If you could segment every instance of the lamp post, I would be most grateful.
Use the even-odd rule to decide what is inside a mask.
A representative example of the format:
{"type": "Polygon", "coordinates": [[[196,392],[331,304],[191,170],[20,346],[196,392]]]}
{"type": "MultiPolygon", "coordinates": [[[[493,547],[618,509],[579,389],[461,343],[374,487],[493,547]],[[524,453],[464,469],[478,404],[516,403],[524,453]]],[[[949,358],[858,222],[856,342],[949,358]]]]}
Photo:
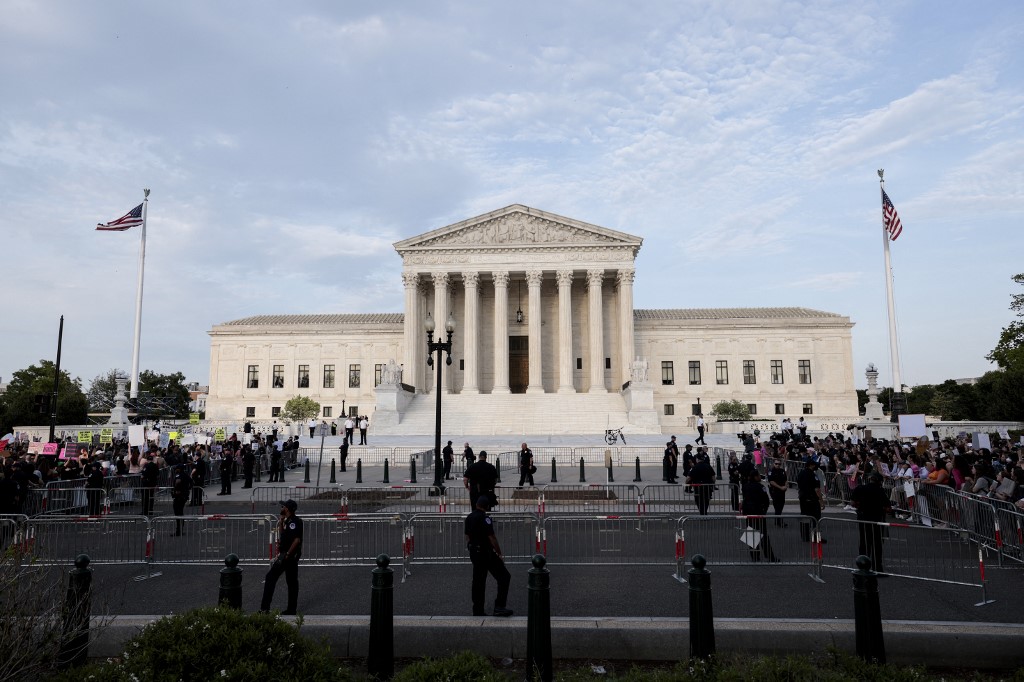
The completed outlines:
{"type": "Polygon", "coordinates": [[[451,365],[452,336],[455,328],[454,316],[450,314],[444,328],[447,334],[447,341],[433,341],[433,336],[435,325],[430,313],[428,313],[425,322],[425,328],[427,335],[428,356],[427,361],[428,366],[434,366],[433,353],[437,352],[437,360],[436,364],[437,374],[435,385],[436,401],[434,444],[434,486],[443,489],[444,485],[442,481],[443,466],[441,456],[441,399],[443,375],[441,357],[442,351],[447,354],[444,364],[451,365]]]}

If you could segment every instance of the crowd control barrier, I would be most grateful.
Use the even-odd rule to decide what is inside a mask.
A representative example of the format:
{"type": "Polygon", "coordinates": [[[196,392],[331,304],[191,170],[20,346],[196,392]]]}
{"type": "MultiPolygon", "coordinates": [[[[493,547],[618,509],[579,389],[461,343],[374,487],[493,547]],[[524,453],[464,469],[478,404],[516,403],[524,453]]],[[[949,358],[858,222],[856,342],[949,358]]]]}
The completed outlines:
{"type": "MultiPolygon", "coordinates": [[[[435,514],[415,514],[408,519],[404,551],[405,565],[403,580],[410,575],[412,564],[446,564],[469,563],[470,559],[466,545],[464,519],[453,515],[435,514]]],[[[493,513],[491,519],[506,563],[529,563],[533,555],[539,552],[540,522],[535,514],[493,513]]]]}
{"type": "MultiPolygon", "coordinates": [[[[586,486],[579,486],[550,484],[537,487],[538,511],[541,515],[565,513],[586,514],[635,514],[640,512],[641,497],[639,488],[633,484],[594,483],[586,486]]],[[[531,493],[532,489],[512,490],[514,500],[518,496],[531,493]]]]}
{"type": "Polygon", "coordinates": [[[347,490],[348,513],[415,513],[444,512],[445,499],[437,487],[427,485],[423,486],[395,485],[396,486],[352,488],[347,490]]]}
{"type": "Polygon", "coordinates": [[[562,564],[611,565],[649,565],[661,563],[671,565],[678,517],[666,515],[631,515],[551,516],[544,518],[540,530],[537,551],[545,556],[549,565],[562,564]]]}
{"type": "Polygon", "coordinates": [[[33,561],[39,565],[66,565],[73,562],[80,553],[88,554],[93,564],[140,564],[149,561],[150,520],[143,516],[40,516],[28,520],[25,527],[24,544],[33,561]]]}
{"type": "MultiPolygon", "coordinates": [[[[383,553],[391,557],[405,556],[406,524],[400,514],[364,514],[353,516],[303,516],[303,539],[301,551],[302,565],[331,566],[376,566],[376,557],[383,553]]],[[[276,556],[277,538],[276,524],[272,554],[276,556]]]]}
{"type": "Polygon", "coordinates": [[[9,549],[24,550],[24,532],[28,519],[25,515],[6,515],[0,515],[0,552],[5,552],[9,549]]]}
{"type": "Polygon", "coordinates": [[[648,485],[643,488],[639,509],[640,513],[670,513],[678,516],[682,514],[700,514],[703,507],[704,515],[733,513],[731,495],[735,490],[738,500],[739,488],[738,484],[719,483],[714,484],[682,485],[684,484],[648,485]]]}
{"type": "Polygon", "coordinates": [[[180,517],[158,517],[150,520],[149,561],[156,564],[222,564],[225,556],[230,553],[236,554],[242,564],[266,564],[273,559],[276,549],[276,531],[277,517],[269,515],[235,516],[217,514],[213,515],[180,517]]]}

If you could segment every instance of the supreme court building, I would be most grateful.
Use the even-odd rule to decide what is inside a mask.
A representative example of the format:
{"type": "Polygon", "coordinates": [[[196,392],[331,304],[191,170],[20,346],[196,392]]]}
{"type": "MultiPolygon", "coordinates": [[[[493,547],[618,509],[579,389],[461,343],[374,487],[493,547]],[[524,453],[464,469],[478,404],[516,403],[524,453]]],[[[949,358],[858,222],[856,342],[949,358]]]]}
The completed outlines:
{"type": "Polygon", "coordinates": [[[625,425],[627,434],[682,431],[696,410],[710,413],[712,404],[733,398],[750,406],[758,418],[804,417],[809,421],[856,419],[857,405],[853,379],[850,319],[841,315],[802,308],[682,309],[646,310],[633,308],[634,265],[643,238],[520,205],[514,205],[395,243],[405,295],[404,313],[254,316],[217,325],[211,330],[211,369],[207,419],[272,420],[290,397],[303,394],[322,404],[322,418],[335,419],[345,414],[367,414],[376,433],[432,434],[436,390],[442,391],[446,430],[467,434],[542,433],[591,433],[625,425]],[[446,320],[454,320],[452,364],[444,367],[442,386],[435,386],[436,367],[428,367],[425,322],[428,313],[436,324],[434,341],[443,340],[446,320]]]}

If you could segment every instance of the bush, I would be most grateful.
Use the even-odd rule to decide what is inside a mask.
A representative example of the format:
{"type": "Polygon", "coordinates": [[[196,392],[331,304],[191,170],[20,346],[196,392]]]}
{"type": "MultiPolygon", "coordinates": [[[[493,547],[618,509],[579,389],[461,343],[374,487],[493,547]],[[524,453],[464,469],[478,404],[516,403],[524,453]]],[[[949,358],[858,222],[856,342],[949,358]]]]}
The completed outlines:
{"type": "Polygon", "coordinates": [[[737,421],[748,421],[751,415],[746,404],[736,400],[722,401],[712,406],[711,413],[720,421],[730,420],[737,421]]]}
{"type": "Polygon", "coordinates": [[[128,642],[121,657],[70,672],[63,679],[70,681],[94,680],[98,682],[142,682],[219,680],[241,682],[283,680],[294,682],[309,680],[320,682],[352,679],[350,671],[332,658],[327,647],[300,636],[300,628],[269,614],[247,614],[228,608],[213,607],[199,609],[163,618],[148,626],[137,636],[128,642]]]}
{"type": "Polygon", "coordinates": [[[507,682],[510,677],[494,669],[490,661],[479,654],[465,651],[444,659],[425,659],[411,664],[400,671],[392,678],[394,682],[460,682],[464,680],[475,682],[507,682]]]}

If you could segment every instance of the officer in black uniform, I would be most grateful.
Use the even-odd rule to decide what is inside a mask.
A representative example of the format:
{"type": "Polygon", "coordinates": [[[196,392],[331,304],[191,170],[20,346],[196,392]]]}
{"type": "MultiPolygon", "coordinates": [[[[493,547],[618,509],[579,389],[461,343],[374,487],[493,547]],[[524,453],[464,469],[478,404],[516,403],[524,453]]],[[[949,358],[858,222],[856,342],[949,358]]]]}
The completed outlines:
{"type": "MultiPolygon", "coordinates": [[[[786,495],[788,488],[788,480],[786,472],[782,465],[782,460],[775,459],[767,477],[768,485],[768,490],[776,517],[781,517],[786,500],[786,495]]],[[[775,526],[784,526],[785,524],[781,518],[776,518],[775,526]]]]}
{"type": "Polygon", "coordinates": [[[278,555],[266,575],[260,611],[268,613],[277,582],[281,574],[285,574],[288,591],[288,601],[286,610],[281,615],[296,615],[299,588],[298,577],[298,562],[301,556],[303,533],[303,524],[301,519],[296,516],[297,505],[294,500],[289,499],[280,502],[281,508],[278,524],[279,541],[278,546],[278,555]]]}
{"type": "Polygon", "coordinates": [[[153,514],[155,498],[156,488],[159,478],[159,466],[150,458],[146,464],[142,467],[140,481],[142,487],[141,492],[143,511],[143,515],[150,516],[153,514]]]}
{"type": "Polygon", "coordinates": [[[99,461],[95,462],[91,465],[85,484],[88,507],[88,514],[92,516],[100,515],[103,496],[104,478],[99,461]]]}
{"type": "Polygon", "coordinates": [[[442,474],[444,480],[452,480],[451,473],[451,469],[454,458],[454,452],[452,446],[452,441],[449,440],[444,448],[442,448],[443,470],[442,474]]]}
{"type": "Polygon", "coordinates": [[[528,480],[531,487],[535,485],[533,475],[534,470],[533,461],[533,454],[531,449],[523,442],[519,454],[519,462],[520,478],[518,484],[519,489],[523,487],[524,481],[528,480]]]}
{"type": "MultiPolygon", "coordinates": [[[[174,516],[183,518],[185,505],[189,498],[192,486],[191,479],[186,473],[183,466],[180,465],[176,467],[175,474],[172,484],[172,501],[174,516]]],[[[176,519],[176,529],[175,536],[181,536],[182,521],[176,519]]]]}
{"type": "Polygon", "coordinates": [[[663,481],[669,484],[674,484],[678,483],[672,478],[672,472],[674,467],[675,457],[673,450],[671,440],[666,445],[663,456],[663,481]]]}
{"type": "Polygon", "coordinates": [[[255,460],[255,456],[253,452],[252,446],[247,444],[242,449],[243,472],[244,480],[243,488],[252,488],[255,460]]]}
{"type": "Polygon", "coordinates": [[[469,466],[464,473],[464,487],[469,490],[471,503],[483,496],[487,496],[491,502],[490,507],[496,506],[497,502],[495,487],[498,477],[497,469],[487,461],[488,453],[483,449],[479,454],[478,460],[469,466]]]}
{"type": "Polygon", "coordinates": [[[233,466],[233,457],[230,449],[225,447],[222,453],[222,458],[219,465],[221,487],[221,491],[217,495],[227,495],[231,494],[231,474],[233,466]]]}
{"type": "Polygon", "coordinates": [[[465,465],[467,468],[476,461],[476,457],[472,448],[468,442],[466,441],[463,456],[464,461],[465,459],[465,465]]]}
{"type": "MultiPolygon", "coordinates": [[[[798,498],[801,516],[808,516],[820,521],[822,510],[824,506],[824,499],[819,480],[816,474],[818,466],[817,460],[812,457],[805,457],[805,467],[797,476],[798,498]]],[[[811,531],[809,523],[801,522],[801,539],[806,542],[811,541],[811,531]]]]}
{"type": "Polygon", "coordinates": [[[341,446],[339,447],[340,469],[341,472],[346,472],[346,462],[349,450],[349,445],[347,439],[343,439],[341,446]]]}
{"type": "Polygon", "coordinates": [[[742,511],[747,518],[747,525],[756,532],[760,534],[759,543],[750,548],[750,553],[752,561],[760,561],[762,556],[769,562],[778,562],[778,558],[774,555],[769,538],[767,524],[765,516],[769,507],[769,496],[762,485],[760,473],[755,470],[743,485],[742,490],[743,494],[742,511]]]}
{"type": "Polygon", "coordinates": [[[489,497],[482,495],[476,500],[475,509],[466,517],[464,525],[467,545],[473,568],[471,593],[474,616],[486,616],[484,606],[487,574],[489,573],[496,579],[498,588],[492,615],[502,617],[512,616],[513,611],[506,606],[511,576],[504,564],[502,551],[495,535],[492,520],[487,513],[491,506],[489,497]]]}
{"type": "Polygon", "coordinates": [[[708,460],[706,453],[700,450],[697,456],[697,460],[686,480],[687,486],[693,486],[695,502],[700,515],[707,515],[713,493],[715,478],[715,472],[708,460]]]}
{"type": "Polygon", "coordinates": [[[871,473],[867,482],[856,487],[851,494],[852,505],[856,508],[859,530],[859,553],[868,556],[872,561],[872,570],[879,573],[884,573],[882,551],[882,535],[883,527],[876,524],[885,522],[887,514],[892,513],[892,506],[889,498],[881,487],[883,477],[878,473],[871,473]]]}
{"type": "Polygon", "coordinates": [[[732,510],[738,512],[740,509],[740,495],[741,477],[739,471],[739,462],[735,453],[731,453],[729,457],[729,462],[727,466],[727,471],[730,489],[730,494],[732,510]]]}

